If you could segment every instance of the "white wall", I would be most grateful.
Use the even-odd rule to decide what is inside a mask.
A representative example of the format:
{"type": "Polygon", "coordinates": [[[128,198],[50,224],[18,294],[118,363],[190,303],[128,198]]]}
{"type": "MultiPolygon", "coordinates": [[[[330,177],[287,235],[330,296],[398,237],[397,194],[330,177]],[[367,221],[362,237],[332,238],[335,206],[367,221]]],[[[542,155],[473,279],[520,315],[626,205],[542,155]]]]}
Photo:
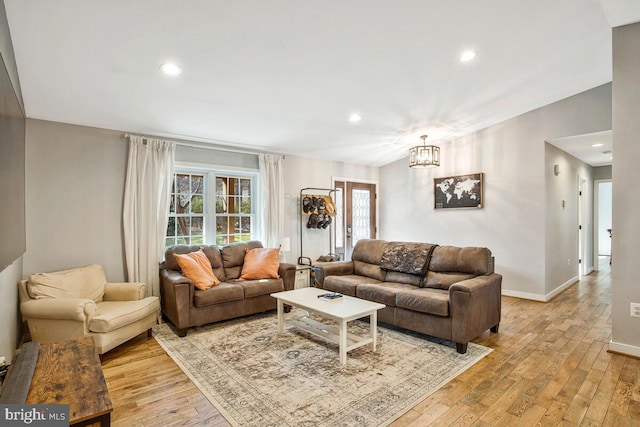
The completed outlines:
{"type": "Polygon", "coordinates": [[[613,171],[613,228],[612,251],[614,256],[612,266],[612,341],[609,346],[610,350],[640,356],[640,318],[630,316],[630,302],[640,303],[640,286],[638,282],[638,255],[636,249],[640,240],[640,229],[637,218],[640,211],[640,199],[637,195],[637,184],[640,180],[640,145],[638,141],[640,133],[640,56],[637,51],[640,44],[640,23],[613,28],[613,149],[615,160],[613,171]]]}
{"type": "Polygon", "coordinates": [[[122,132],[32,119],[28,119],[26,133],[26,212],[27,250],[24,256],[24,277],[36,272],[53,271],[96,263],[103,265],[108,279],[113,282],[125,280],[124,252],[122,240],[122,212],[127,153],[127,145],[122,132]]]}
{"type": "MultiPolygon", "coordinates": [[[[285,255],[285,261],[295,263],[300,255],[301,236],[300,229],[300,189],[305,188],[332,188],[332,178],[343,178],[353,181],[379,182],[379,168],[375,167],[320,160],[295,156],[287,155],[283,161],[284,177],[285,209],[285,237],[291,237],[291,252],[285,255]]],[[[302,229],[302,242],[303,256],[316,260],[319,256],[330,252],[329,239],[330,229],[306,229],[306,217],[302,229]]],[[[328,194],[319,192],[317,194],[328,194]]]]}
{"type": "Polygon", "coordinates": [[[503,290],[505,294],[541,300],[545,300],[550,289],[558,288],[562,283],[546,283],[546,260],[554,255],[553,251],[545,257],[546,212],[545,175],[546,171],[545,140],[611,129],[611,85],[607,84],[446,143],[440,143],[442,159],[440,168],[415,170],[409,168],[407,158],[380,168],[380,237],[389,240],[421,241],[442,244],[485,246],[491,249],[496,259],[496,271],[504,275],[503,290]],[[485,208],[474,210],[433,210],[433,178],[480,172],[485,174],[485,208]]]}

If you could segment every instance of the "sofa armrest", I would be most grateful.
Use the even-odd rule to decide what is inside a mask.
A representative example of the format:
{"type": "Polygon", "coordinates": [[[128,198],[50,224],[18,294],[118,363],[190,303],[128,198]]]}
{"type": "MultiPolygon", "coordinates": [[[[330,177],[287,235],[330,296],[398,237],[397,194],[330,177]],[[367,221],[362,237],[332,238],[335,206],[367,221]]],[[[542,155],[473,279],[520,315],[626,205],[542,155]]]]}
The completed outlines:
{"type": "Polygon", "coordinates": [[[333,262],[323,262],[314,264],[313,269],[315,277],[315,282],[322,287],[324,286],[324,281],[325,277],[332,275],[346,275],[353,274],[353,261],[337,261],[333,262]]]}
{"type": "Polygon", "coordinates": [[[449,287],[450,305],[450,310],[452,317],[452,333],[453,341],[457,343],[466,343],[488,329],[499,325],[501,318],[501,286],[502,278],[500,274],[493,273],[458,282],[449,287]]]}
{"type": "Polygon", "coordinates": [[[174,325],[181,330],[189,327],[190,311],[193,304],[194,290],[194,286],[191,280],[183,276],[179,271],[164,269],[160,271],[161,303],[162,313],[169,318],[174,325]]]}
{"type": "Polygon", "coordinates": [[[95,316],[96,308],[96,304],[92,299],[76,298],[47,298],[45,299],[35,299],[23,302],[20,305],[21,314],[26,319],[69,320],[87,323],[95,316]]]}
{"type": "Polygon", "coordinates": [[[284,286],[284,290],[293,290],[295,286],[296,266],[295,264],[287,263],[280,263],[278,271],[279,276],[283,279],[284,286]]]}
{"type": "Polygon", "coordinates": [[[140,300],[146,298],[146,283],[141,283],[129,282],[127,283],[107,283],[105,287],[104,301],[123,301],[140,300]]]}

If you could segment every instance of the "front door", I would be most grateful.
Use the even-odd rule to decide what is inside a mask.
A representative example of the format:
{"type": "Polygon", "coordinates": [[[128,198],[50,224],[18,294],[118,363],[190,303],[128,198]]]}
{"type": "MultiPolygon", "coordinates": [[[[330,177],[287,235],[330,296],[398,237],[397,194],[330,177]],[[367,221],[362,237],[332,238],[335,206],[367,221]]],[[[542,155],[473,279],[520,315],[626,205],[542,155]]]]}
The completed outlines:
{"type": "Polygon", "coordinates": [[[346,181],[336,181],[334,186],[336,190],[335,196],[336,202],[335,250],[340,256],[342,260],[349,260],[355,245],[359,239],[376,237],[376,184],[346,181]]]}

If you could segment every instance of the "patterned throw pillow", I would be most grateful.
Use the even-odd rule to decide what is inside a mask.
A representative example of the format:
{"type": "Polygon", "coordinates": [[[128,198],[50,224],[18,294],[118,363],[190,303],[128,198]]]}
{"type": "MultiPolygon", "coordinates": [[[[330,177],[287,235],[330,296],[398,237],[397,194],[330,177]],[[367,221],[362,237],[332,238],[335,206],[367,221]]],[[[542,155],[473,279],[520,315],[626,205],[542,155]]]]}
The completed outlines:
{"type": "Polygon", "coordinates": [[[279,266],[279,248],[255,248],[246,250],[240,279],[245,280],[253,280],[273,278],[279,278],[278,270],[279,266]]]}
{"type": "Polygon", "coordinates": [[[221,283],[220,282],[213,272],[211,264],[209,260],[204,253],[202,247],[198,252],[192,252],[184,255],[178,254],[174,254],[184,276],[191,280],[196,288],[202,290],[206,290],[221,283]]]}

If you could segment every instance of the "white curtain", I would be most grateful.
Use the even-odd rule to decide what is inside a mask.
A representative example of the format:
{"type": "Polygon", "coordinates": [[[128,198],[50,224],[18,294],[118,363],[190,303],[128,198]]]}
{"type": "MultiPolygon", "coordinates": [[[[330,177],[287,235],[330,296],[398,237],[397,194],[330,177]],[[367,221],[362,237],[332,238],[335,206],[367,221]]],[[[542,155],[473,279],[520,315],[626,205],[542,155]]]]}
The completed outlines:
{"type": "Polygon", "coordinates": [[[259,154],[259,162],[262,192],[261,197],[261,214],[262,222],[261,227],[263,238],[263,245],[266,247],[278,247],[281,237],[283,237],[284,213],[284,193],[283,186],[282,155],[259,154]]]}
{"type": "Polygon", "coordinates": [[[160,296],[159,263],[163,259],[170,198],[174,170],[175,146],[174,142],[129,135],[129,154],[125,187],[123,215],[126,266],[129,281],[147,283],[147,295],[160,296]]]}

